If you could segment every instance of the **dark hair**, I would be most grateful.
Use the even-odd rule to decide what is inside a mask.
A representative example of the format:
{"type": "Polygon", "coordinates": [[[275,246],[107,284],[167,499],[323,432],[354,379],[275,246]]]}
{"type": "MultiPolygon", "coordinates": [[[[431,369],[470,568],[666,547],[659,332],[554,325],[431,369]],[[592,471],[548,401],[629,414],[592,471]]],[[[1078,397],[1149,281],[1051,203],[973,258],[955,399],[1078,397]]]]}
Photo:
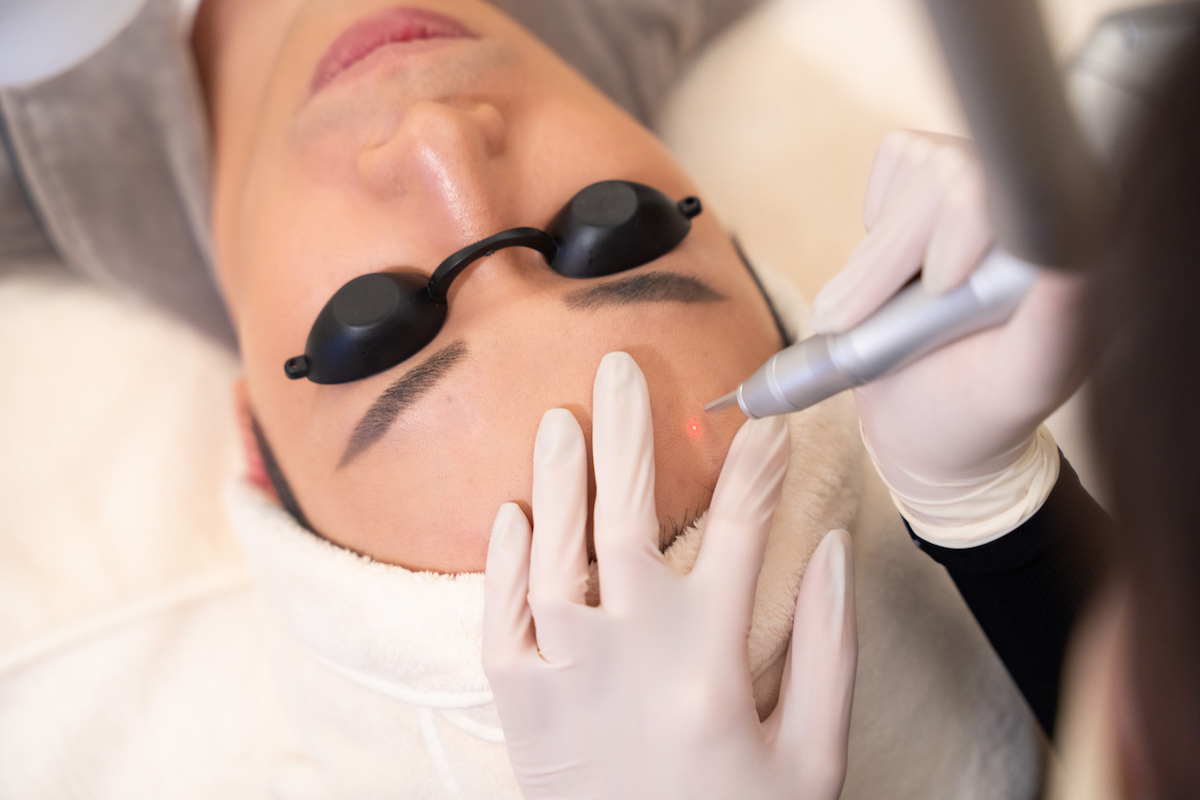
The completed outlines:
{"type": "Polygon", "coordinates": [[[731,235],[731,241],[742,264],[746,269],[766,304],[780,338],[781,344],[785,348],[795,343],[794,339],[787,329],[781,317],[773,300],[766,290],[756,270],[746,254],[738,238],[731,235]]]}
{"type": "Polygon", "coordinates": [[[1160,798],[1194,797],[1200,789],[1200,349],[1200,50],[1189,56],[1145,136],[1129,176],[1111,244],[1096,266],[1089,325],[1094,341],[1108,345],[1095,379],[1093,415],[1094,437],[1109,480],[1121,533],[1111,547],[1117,568],[1130,585],[1129,662],[1134,713],[1133,736],[1146,760],[1148,791],[1160,798]]]}
{"type": "Polygon", "coordinates": [[[315,533],[307,519],[281,469],[270,445],[255,416],[251,413],[250,418],[251,429],[262,459],[264,469],[275,491],[284,510],[302,527],[315,533]]]}

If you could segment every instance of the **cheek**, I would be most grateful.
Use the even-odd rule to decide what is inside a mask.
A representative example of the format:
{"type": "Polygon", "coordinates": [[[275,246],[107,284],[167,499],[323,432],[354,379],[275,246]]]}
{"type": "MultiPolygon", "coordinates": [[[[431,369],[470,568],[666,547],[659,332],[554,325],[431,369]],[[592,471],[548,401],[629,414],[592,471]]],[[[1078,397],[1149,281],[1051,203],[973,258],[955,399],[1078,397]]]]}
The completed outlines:
{"type": "Polygon", "coordinates": [[[716,424],[699,416],[700,404],[662,366],[671,358],[627,336],[597,334],[567,338],[550,334],[564,326],[548,326],[545,336],[526,333],[526,346],[514,347],[510,336],[473,337],[471,369],[453,382],[453,388],[432,398],[388,438],[403,445],[381,451],[380,469],[392,474],[392,486],[404,487],[402,504],[393,490],[392,515],[402,511],[404,534],[391,536],[386,546],[395,559],[450,571],[483,569],[493,516],[503,502],[515,501],[530,509],[534,438],[545,410],[562,406],[575,413],[590,447],[593,381],[601,358],[615,349],[631,352],[648,377],[655,428],[656,502],[662,522],[669,527],[707,507],[720,465],[737,426],[720,419],[716,424]]]}
{"type": "Polygon", "coordinates": [[[747,367],[730,347],[699,348],[710,325],[689,322],[689,316],[635,314],[587,317],[560,311],[559,305],[514,301],[491,303],[492,315],[471,318],[468,361],[409,412],[361,460],[306,489],[311,499],[313,524],[329,538],[374,558],[412,568],[450,572],[483,570],[492,522],[500,504],[516,500],[528,509],[531,498],[533,444],[544,411],[563,406],[576,415],[590,444],[593,382],[601,358],[616,349],[630,353],[642,369],[649,386],[655,433],[656,499],[660,519],[669,527],[706,508],[730,442],[743,420],[736,414],[704,415],[703,404],[724,391],[747,367]],[[530,327],[529,318],[545,321],[530,327]]]}
{"type": "Polygon", "coordinates": [[[672,526],[683,524],[686,519],[707,508],[726,452],[736,430],[736,424],[731,427],[728,421],[705,419],[692,391],[660,382],[651,382],[650,387],[655,433],[656,501],[660,519],[672,526]]]}
{"type": "Polygon", "coordinates": [[[528,418],[492,418],[480,413],[474,398],[441,397],[414,413],[358,461],[323,485],[311,487],[321,512],[312,515],[314,524],[327,537],[372,558],[418,570],[424,569],[442,572],[481,571],[485,565],[488,539],[495,514],[503,502],[516,501],[528,506],[531,475],[532,444],[537,420],[528,418]]]}
{"type": "MultiPolygon", "coordinates": [[[[505,362],[509,370],[494,374],[488,384],[507,387],[487,405],[508,420],[517,420],[528,432],[519,456],[526,465],[531,460],[533,438],[543,412],[553,407],[566,407],[580,422],[591,449],[592,388],[600,362],[607,353],[620,350],[629,353],[643,371],[649,389],[653,419],[656,474],[656,506],[664,524],[677,523],[707,507],[723,458],[741,421],[733,415],[705,417],[702,405],[724,378],[713,378],[696,357],[695,345],[703,331],[686,325],[647,325],[648,314],[615,315],[589,320],[568,313],[533,345],[503,360],[498,352],[495,363],[505,362]]],[[[488,435],[485,422],[480,421],[481,435],[488,435]]]]}

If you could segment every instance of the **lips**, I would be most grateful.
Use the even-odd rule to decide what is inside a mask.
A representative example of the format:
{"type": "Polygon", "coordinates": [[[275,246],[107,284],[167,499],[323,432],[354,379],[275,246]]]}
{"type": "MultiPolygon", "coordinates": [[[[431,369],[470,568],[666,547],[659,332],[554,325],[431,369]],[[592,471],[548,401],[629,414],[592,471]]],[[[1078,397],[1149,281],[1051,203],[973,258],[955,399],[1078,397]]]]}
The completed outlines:
{"type": "Polygon", "coordinates": [[[382,47],[441,39],[477,38],[474,34],[454,18],[425,9],[406,7],[396,7],[377,12],[354,23],[333,42],[318,62],[311,82],[311,92],[315,94],[340,74],[382,47]]]}

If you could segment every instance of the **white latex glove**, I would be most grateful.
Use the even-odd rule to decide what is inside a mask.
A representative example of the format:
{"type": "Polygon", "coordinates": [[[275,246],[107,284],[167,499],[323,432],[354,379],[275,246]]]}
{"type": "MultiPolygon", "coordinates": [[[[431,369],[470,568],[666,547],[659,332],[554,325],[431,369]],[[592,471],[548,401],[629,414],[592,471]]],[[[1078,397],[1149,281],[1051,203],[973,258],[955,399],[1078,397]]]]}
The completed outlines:
{"type": "Polygon", "coordinates": [[[783,419],[747,422],[735,437],[715,490],[704,541],[693,570],[684,576],[669,568],[660,552],[649,397],[642,372],[628,355],[614,352],[603,359],[594,386],[593,441],[596,486],[594,536],[601,590],[599,607],[586,606],[587,453],[581,430],[570,412],[560,408],[546,412],[538,432],[534,453],[533,534],[523,511],[508,503],[497,514],[487,560],[483,656],[516,777],[527,798],[656,798],[794,798],[834,800],[844,780],[848,727],[857,650],[850,540],[844,530],[829,533],[815,552],[802,583],[780,699],[772,715],[760,724],[752,695],[748,642],[755,588],[791,445],[783,419]]]}
{"type": "MultiPolygon", "coordinates": [[[[1076,321],[1084,291],[1081,276],[1046,269],[1007,324],[958,341],[882,380],[854,390],[867,448],[903,513],[921,536],[947,546],[970,546],[1003,535],[1037,510],[1057,477],[1058,458],[1052,437],[1037,426],[1078,388],[1085,373],[1076,321]]],[[[923,284],[933,293],[943,293],[961,284],[977,266],[994,239],[985,204],[983,175],[966,139],[901,130],[888,136],[879,149],[869,182],[863,218],[869,233],[840,273],[823,288],[814,303],[813,326],[819,332],[841,332],[864,320],[920,271],[923,284]]]]}

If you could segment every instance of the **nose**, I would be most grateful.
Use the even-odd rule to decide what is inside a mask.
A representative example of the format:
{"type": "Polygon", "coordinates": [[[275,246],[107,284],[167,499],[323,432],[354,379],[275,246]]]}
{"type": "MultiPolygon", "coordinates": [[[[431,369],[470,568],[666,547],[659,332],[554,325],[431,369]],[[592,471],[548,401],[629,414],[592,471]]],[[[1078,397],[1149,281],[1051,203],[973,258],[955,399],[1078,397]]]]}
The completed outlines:
{"type": "Polygon", "coordinates": [[[462,106],[433,101],[421,101],[410,106],[396,132],[384,142],[362,150],[357,161],[358,174],[366,189],[378,199],[398,205],[397,213],[419,216],[426,231],[446,253],[505,228],[503,168],[507,142],[507,123],[496,106],[485,103],[462,106]]]}

